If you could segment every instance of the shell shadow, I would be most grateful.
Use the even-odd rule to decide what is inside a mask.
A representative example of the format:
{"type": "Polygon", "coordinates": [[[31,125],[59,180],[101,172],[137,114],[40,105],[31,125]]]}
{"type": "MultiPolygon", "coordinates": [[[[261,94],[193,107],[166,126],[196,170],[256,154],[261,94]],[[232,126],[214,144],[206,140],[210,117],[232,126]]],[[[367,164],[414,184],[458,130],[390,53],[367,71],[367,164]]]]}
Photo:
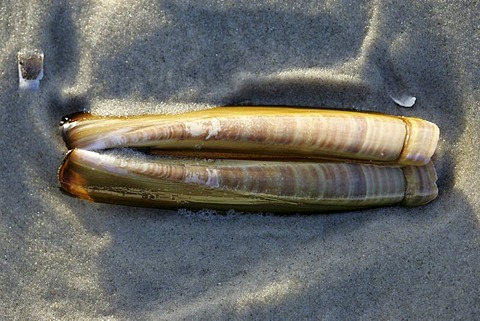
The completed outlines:
{"type": "Polygon", "coordinates": [[[220,103],[216,97],[226,91],[238,73],[268,74],[282,70],[287,66],[291,68],[307,68],[321,65],[330,66],[355,57],[360,49],[364,35],[365,23],[369,17],[369,3],[365,0],[360,10],[353,13],[360,18],[347,23],[332,14],[327,12],[310,15],[293,11],[287,12],[264,9],[253,10],[239,7],[226,9],[206,8],[200,5],[185,6],[172,1],[166,1],[162,8],[171,23],[152,32],[146,37],[121,50],[115,50],[119,53],[102,60],[96,73],[100,90],[98,94],[105,98],[113,98],[137,96],[143,99],[161,101],[176,100],[194,102],[220,103]],[[150,44],[163,44],[155,51],[150,50],[150,44]]]}

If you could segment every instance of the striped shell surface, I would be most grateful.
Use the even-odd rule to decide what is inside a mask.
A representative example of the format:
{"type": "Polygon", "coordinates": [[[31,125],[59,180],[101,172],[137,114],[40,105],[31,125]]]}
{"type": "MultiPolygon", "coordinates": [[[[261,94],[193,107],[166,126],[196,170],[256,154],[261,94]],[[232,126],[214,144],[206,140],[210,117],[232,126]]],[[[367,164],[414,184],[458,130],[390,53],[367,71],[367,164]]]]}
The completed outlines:
{"type": "Polygon", "coordinates": [[[87,200],[128,205],[179,208],[283,212],[319,212],[357,209],[398,204],[408,206],[424,205],[437,197],[436,175],[434,167],[430,160],[436,148],[440,130],[435,124],[421,119],[358,112],[295,108],[253,107],[221,107],[178,115],[156,115],[125,117],[102,117],[81,113],[60,125],[63,138],[70,149],[59,171],[59,186],[68,193],[87,200]],[[119,152],[124,148],[146,149],[150,155],[138,152],[119,152]]]}
{"type": "Polygon", "coordinates": [[[382,166],[365,164],[328,162],[293,162],[234,160],[208,160],[108,154],[78,149],[69,152],[59,172],[59,178],[62,188],[70,194],[93,201],[130,205],[160,207],[184,207],[193,209],[210,208],[220,210],[234,209],[245,211],[296,212],[347,210],[398,204],[409,206],[424,205],[437,196],[436,173],[431,163],[424,166],[382,166]]]}
{"type": "Polygon", "coordinates": [[[144,147],[163,150],[201,151],[265,154],[296,158],[331,158],[405,165],[424,165],[428,163],[436,148],[439,136],[439,129],[435,124],[421,119],[368,113],[314,109],[262,107],[219,107],[207,110],[177,115],[154,115],[131,117],[97,117],[87,114],[81,114],[64,123],[61,128],[64,139],[69,147],[91,150],[98,150],[122,147],[144,147]]]}

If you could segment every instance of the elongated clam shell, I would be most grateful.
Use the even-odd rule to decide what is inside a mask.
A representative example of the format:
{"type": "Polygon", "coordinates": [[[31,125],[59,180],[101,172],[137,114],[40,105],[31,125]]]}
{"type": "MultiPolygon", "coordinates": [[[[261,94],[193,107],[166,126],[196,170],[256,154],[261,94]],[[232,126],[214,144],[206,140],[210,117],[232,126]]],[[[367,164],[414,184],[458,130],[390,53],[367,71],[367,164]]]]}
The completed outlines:
{"type": "Polygon", "coordinates": [[[426,204],[437,196],[436,173],[432,163],[419,167],[382,166],[350,163],[288,162],[235,160],[201,160],[197,159],[145,157],[141,158],[119,156],[78,149],[74,149],[68,153],[59,171],[60,187],[68,193],[87,200],[128,205],[177,208],[228,210],[282,212],[318,212],[357,209],[398,204],[413,206],[426,204]]]}
{"type": "Polygon", "coordinates": [[[368,161],[391,164],[412,165],[423,165],[428,163],[436,148],[439,136],[439,129],[435,124],[421,119],[347,111],[294,108],[260,107],[221,107],[178,115],[154,115],[131,117],[97,117],[85,114],[70,119],[60,127],[65,141],[70,148],[80,148],[90,150],[97,150],[121,147],[146,147],[154,149],[192,151],[199,150],[206,151],[240,153],[257,153],[305,158],[314,157],[368,161]]]}

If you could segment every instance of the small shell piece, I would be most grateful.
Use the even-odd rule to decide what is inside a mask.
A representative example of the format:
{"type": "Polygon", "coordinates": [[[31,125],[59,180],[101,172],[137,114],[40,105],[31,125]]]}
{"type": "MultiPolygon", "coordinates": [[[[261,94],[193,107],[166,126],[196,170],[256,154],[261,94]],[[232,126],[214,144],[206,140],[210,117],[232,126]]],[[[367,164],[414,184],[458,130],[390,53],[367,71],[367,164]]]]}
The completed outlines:
{"type": "Polygon", "coordinates": [[[323,158],[353,161],[370,161],[378,163],[408,165],[424,165],[428,163],[436,148],[439,136],[439,129],[435,124],[421,119],[360,112],[297,108],[259,107],[220,107],[212,109],[176,115],[154,115],[131,117],[98,117],[87,114],[81,114],[63,123],[61,129],[65,141],[70,148],[80,148],[88,150],[98,150],[122,147],[144,147],[163,150],[206,151],[233,153],[254,153],[305,158],[323,158]]]}
{"type": "Polygon", "coordinates": [[[32,51],[22,51],[18,53],[18,62],[19,84],[19,88],[23,90],[30,90],[34,91],[38,90],[40,85],[40,81],[43,77],[43,68],[44,54],[38,50],[32,51]]]}
{"type": "Polygon", "coordinates": [[[78,149],[74,149],[68,153],[59,171],[60,187],[68,193],[87,200],[127,205],[178,208],[227,210],[281,212],[320,212],[358,209],[398,204],[409,206],[416,206],[428,203],[437,196],[436,177],[435,170],[432,163],[418,167],[381,166],[355,163],[315,162],[291,162],[232,160],[203,160],[187,158],[165,158],[157,157],[116,155],[78,149]]]}

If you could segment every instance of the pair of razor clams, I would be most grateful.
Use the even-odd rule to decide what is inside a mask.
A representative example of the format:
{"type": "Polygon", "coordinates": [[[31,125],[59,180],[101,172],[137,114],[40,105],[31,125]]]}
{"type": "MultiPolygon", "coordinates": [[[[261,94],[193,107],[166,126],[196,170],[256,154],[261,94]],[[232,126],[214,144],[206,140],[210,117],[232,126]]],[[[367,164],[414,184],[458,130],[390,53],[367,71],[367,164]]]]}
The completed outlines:
{"type": "Polygon", "coordinates": [[[436,124],[417,118],[347,111],[295,108],[261,107],[220,107],[177,115],[156,115],[125,117],[103,117],[80,113],[64,121],[61,126],[62,135],[70,150],[59,170],[59,181],[62,189],[72,195],[93,201],[128,205],[176,208],[279,212],[322,212],[357,209],[398,204],[409,206],[423,205],[436,198],[438,193],[435,169],[430,159],[435,151],[439,137],[439,130],[436,124]],[[142,148],[142,153],[132,152],[142,148]]]}

